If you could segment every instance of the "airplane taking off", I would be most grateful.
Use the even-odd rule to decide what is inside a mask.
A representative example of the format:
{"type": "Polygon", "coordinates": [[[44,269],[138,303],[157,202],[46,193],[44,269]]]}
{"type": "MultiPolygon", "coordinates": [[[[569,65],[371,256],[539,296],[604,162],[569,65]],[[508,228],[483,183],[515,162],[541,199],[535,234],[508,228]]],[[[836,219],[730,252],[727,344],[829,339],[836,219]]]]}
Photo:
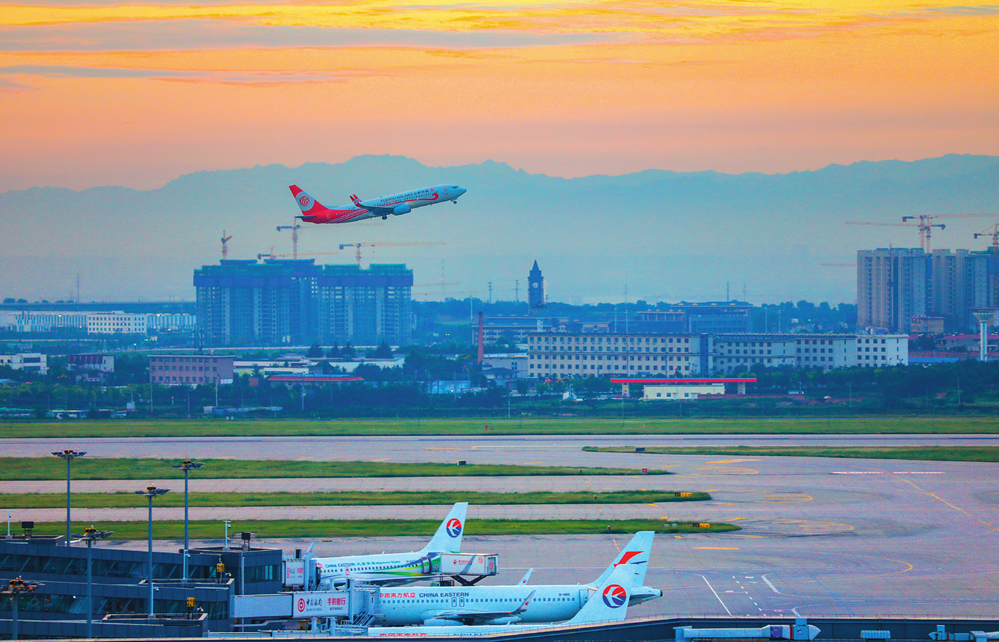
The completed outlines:
{"type": "MultiPolygon", "coordinates": [[[[503,624],[431,626],[400,626],[386,627],[370,626],[367,630],[367,637],[429,637],[452,636],[478,636],[502,633],[518,633],[528,631],[538,631],[559,627],[608,622],[624,621],[633,590],[633,571],[628,567],[632,564],[625,563],[615,568],[601,584],[595,588],[594,594],[570,620],[560,624],[503,624]]],[[[520,603],[519,610],[526,612],[533,604],[534,594],[530,594],[520,603]]]]}
{"type": "Polygon", "coordinates": [[[439,574],[439,557],[441,553],[458,553],[460,550],[468,503],[462,502],[454,505],[437,530],[430,542],[422,550],[407,553],[381,554],[320,558],[315,558],[319,585],[341,590],[351,580],[385,586],[404,585],[439,574]]]}
{"type": "Polygon", "coordinates": [[[504,625],[523,622],[528,623],[554,622],[571,619],[592,599],[592,592],[613,574],[617,574],[618,582],[628,587],[628,601],[630,606],[663,596],[662,591],[643,585],[654,536],[654,531],[638,532],[609,567],[592,584],[562,585],[526,585],[527,576],[514,586],[411,587],[401,591],[385,590],[379,591],[380,613],[375,619],[379,624],[393,626],[412,625],[435,626],[487,624],[504,625]]]}
{"type": "Polygon", "coordinates": [[[325,207],[296,185],[290,185],[290,189],[300,208],[302,214],[296,217],[306,222],[318,224],[332,224],[359,221],[380,216],[384,220],[390,215],[400,215],[408,213],[413,209],[448,201],[457,204],[457,199],[465,193],[466,189],[456,185],[438,185],[378,198],[361,201],[355,194],[351,196],[352,206],[345,206],[334,208],[325,207]]]}

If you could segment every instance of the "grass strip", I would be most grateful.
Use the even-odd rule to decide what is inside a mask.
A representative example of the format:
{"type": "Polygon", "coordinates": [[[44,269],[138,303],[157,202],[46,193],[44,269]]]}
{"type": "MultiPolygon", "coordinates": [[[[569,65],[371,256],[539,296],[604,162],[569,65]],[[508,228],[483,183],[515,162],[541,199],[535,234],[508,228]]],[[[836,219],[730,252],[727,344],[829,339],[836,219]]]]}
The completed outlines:
{"type": "Polygon", "coordinates": [[[0,438],[65,438],[69,429],[75,438],[97,437],[306,436],[431,436],[506,435],[711,434],[999,434],[999,423],[992,418],[935,417],[838,417],[834,418],[708,419],[670,419],[648,418],[631,420],[583,419],[428,419],[366,420],[362,419],[324,420],[282,420],[228,421],[199,419],[187,420],[102,420],[30,421],[0,425],[0,438]]]}
{"type": "MultiPolygon", "coordinates": [[[[630,534],[643,530],[653,530],[660,533],[718,533],[740,530],[738,526],[725,523],[670,522],[659,520],[483,520],[477,519],[467,525],[463,536],[522,535],[630,534]]],[[[322,520],[308,521],[232,520],[229,533],[252,532],[256,538],[310,538],[422,536],[430,539],[440,522],[424,520],[368,520],[352,521],[322,520]]],[[[148,521],[104,522],[100,527],[114,531],[111,540],[141,540],[147,537],[148,521]]],[[[190,521],[190,535],[192,539],[222,539],[224,529],[221,521],[190,521]]],[[[153,525],[153,538],[161,540],[183,540],[183,521],[156,521],[153,525]]],[[[57,535],[65,533],[65,522],[36,522],[33,535],[57,535]]]]}
{"type": "MultiPolygon", "coordinates": [[[[459,466],[452,464],[424,463],[299,461],[295,460],[253,460],[203,459],[204,466],[191,476],[204,479],[263,478],[309,478],[446,477],[518,476],[635,475],[635,469],[575,467],[472,464],[459,466]]],[[[184,474],[171,466],[178,461],[173,459],[82,457],[72,463],[72,478],[77,480],[182,479],[184,474]]],[[[56,457],[41,458],[0,458],[0,480],[49,480],[66,479],[66,464],[56,457]]],[[[648,474],[671,474],[665,470],[650,470],[648,474]]]]}
{"type": "Polygon", "coordinates": [[[673,455],[728,455],[751,456],[808,457],[876,459],[929,461],[999,462],[999,447],[940,446],[884,447],[838,447],[808,446],[765,447],[747,446],[721,447],[646,447],[640,450],[633,447],[599,447],[587,446],[582,449],[589,452],[604,452],[673,455]]]}
{"type": "MultiPolygon", "coordinates": [[[[346,492],[190,493],[189,502],[192,507],[297,506],[375,506],[398,505],[445,505],[463,501],[478,505],[553,504],[617,504],[666,503],[710,500],[711,496],[706,492],[668,491],[616,491],[599,493],[575,492],[559,492],[496,493],[488,492],[384,492],[380,493],[346,492]]],[[[130,492],[108,493],[73,493],[72,502],[74,508],[126,508],[147,506],[147,498],[130,492]]],[[[0,507],[7,509],[28,509],[57,508],[65,506],[65,493],[26,493],[22,494],[0,494],[0,507]]],[[[155,503],[159,507],[184,506],[182,488],[158,498],[155,503]]]]}

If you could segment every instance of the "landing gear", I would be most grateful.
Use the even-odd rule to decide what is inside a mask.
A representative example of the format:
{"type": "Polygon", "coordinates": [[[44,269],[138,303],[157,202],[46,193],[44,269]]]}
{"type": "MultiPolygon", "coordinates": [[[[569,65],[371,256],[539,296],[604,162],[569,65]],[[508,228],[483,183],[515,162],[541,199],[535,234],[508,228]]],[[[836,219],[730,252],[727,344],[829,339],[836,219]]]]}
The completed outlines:
{"type": "Polygon", "coordinates": [[[451,202],[454,204],[457,205],[457,200],[455,200],[451,202]]]}
{"type": "Polygon", "coordinates": [[[387,215],[384,215],[380,218],[382,218],[382,220],[387,220],[387,215]]]}

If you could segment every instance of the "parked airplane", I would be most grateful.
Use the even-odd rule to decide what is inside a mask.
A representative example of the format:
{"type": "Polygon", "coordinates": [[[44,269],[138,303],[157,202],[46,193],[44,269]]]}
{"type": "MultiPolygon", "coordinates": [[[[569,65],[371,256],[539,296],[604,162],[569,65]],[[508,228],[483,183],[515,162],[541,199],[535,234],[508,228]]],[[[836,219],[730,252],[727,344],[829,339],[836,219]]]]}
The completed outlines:
{"type": "Polygon", "coordinates": [[[442,553],[459,553],[468,504],[462,501],[454,505],[428,544],[419,551],[404,553],[315,558],[319,585],[338,589],[346,587],[346,579],[388,586],[406,584],[440,574],[438,557],[442,553]]]}
{"type": "Polygon", "coordinates": [[[379,624],[400,626],[407,625],[443,626],[457,624],[506,624],[522,622],[535,623],[568,620],[577,614],[591,598],[591,593],[618,569],[627,571],[619,581],[628,585],[629,604],[633,605],[661,597],[661,590],[643,586],[654,536],[653,531],[638,532],[609,567],[592,584],[572,585],[526,585],[527,576],[513,586],[410,587],[400,591],[388,590],[379,591],[380,613],[375,619],[379,624]]]}
{"type": "MultiPolygon", "coordinates": [[[[557,627],[624,621],[633,589],[631,581],[633,576],[632,564],[621,564],[596,589],[594,594],[569,621],[559,624],[503,624],[431,626],[367,627],[368,637],[430,637],[453,636],[478,636],[502,633],[516,633],[549,629],[557,627]]],[[[533,595],[529,595],[520,604],[518,608],[525,612],[533,605],[533,595]]]]}
{"type": "Polygon", "coordinates": [[[300,208],[302,214],[296,217],[304,221],[317,224],[354,222],[380,216],[384,220],[390,215],[400,215],[408,213],[413,209],[448,201],[457,204],[457,199],[465,193],[466,189],[456,185],[439,185],[363,201],[355,195],[350,196],[353,206],[345,206],[334,208],[325,207],[296,185],[290,185],[290,189],[300,208]]]}

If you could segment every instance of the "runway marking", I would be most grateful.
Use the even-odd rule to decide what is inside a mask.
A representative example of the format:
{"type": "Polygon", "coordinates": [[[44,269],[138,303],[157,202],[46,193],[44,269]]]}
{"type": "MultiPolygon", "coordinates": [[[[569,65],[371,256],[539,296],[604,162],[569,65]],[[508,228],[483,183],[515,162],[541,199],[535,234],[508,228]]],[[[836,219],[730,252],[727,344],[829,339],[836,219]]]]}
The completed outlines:
{"type": "Polygon", "coordinates": [[[832,522],[825,522],[809,520],[791,519],[774,520],[774,524],[796,524],[804,531],[809,534],[827,534],[847,532],[855,530],[853,526],[848,524],[832,522]]]}
{"type": "Polygon", "coordinates": [[[831,474],[836,475],[879,475],[884,474],[884,471],[831,471],[830,475],[831,474]]]}
{"type": "Polygon", "coordinates": [[[766,499],[760,501],[760,503],[802,503],[812,501],[813,497],[804,493],[770,493],[764,496],[766,499]]]}
{"type": "Polygon", "coordinates": [[[741,550],[737,547],[695,547],[695,550],[741,550]]]}
{"type": "Polygon", "coordinates": [[[892,474],[896,475],[907,474],[944,474],[944,471],[893,471],[892,474]]]}
{"type": "Polygon", "coordinates": [[[760,461],[757,459],[731,459],[727,460],[719,460],[707,462],[713,464],[719,464],[740,463],[745,462],[760,461]]]}
{"type": "Polygon", "coordinates": [[[700,470],[711,471],[717,475],[754,475],[759,474],[758,470],[746,468],[735,468],[712,467],[695,468],[695,470],[700,470]]]}
{"type": "Polygon", "coordinates": [[[987,522],[978,517],[940,497],[934,493],[931,493],[918,486],[910,480],[900,477],[901,480],[909,484],[914,488],[923,493],[941,502],[955,510],[984,525],[990,527],[989,533],[999,530],[995,527],[993,523],[987,522]]]}
{"type": "Polygon", "coordinates": [[[708,587],[725,610],[730,617],[732,614],[731,612],[722,600],[705,576],[701,575],[708,587]]]}
{"type": "Polygon", "coordinates": [[[761,576],[765,583],[771,588],[774,593],[781,594],[776,588],[769,580],[765,574],[761,576]]]}
{"type": "Polygon", "coordinates": [[[389,458],[381,458],[379,459],[375,459],[372,461],[379,462],[389,461],[389,458]]]}
{"type": "Polygon", "coordinates": [[[727,521],[737,521],[745,519],[745,517],[734,517],[730,518],[727,518],[727,521]]]}
{"type": "Polygon", "coordinates": [[[738,534],[734,535],[738,537],[751,538],[762,538],[762,536],[760,535],[739,534],[738,534]]]}
{"type": "Polygon", "coordinates": [[[461,452],[465,450],[464,448],[440,447],[426,447],[425,450],[430,451],[455,452],[461,452]]]}

